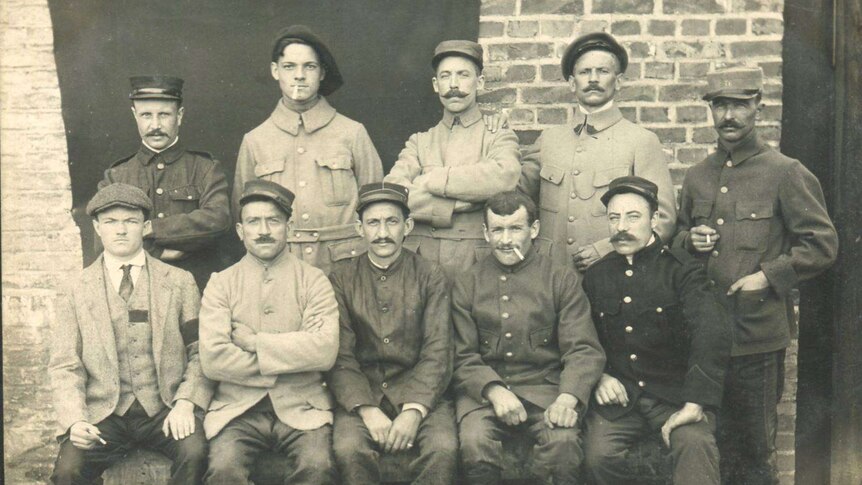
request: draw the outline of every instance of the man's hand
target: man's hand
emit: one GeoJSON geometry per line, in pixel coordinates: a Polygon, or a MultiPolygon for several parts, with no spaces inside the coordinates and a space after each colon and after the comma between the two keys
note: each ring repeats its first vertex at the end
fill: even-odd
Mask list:
{"type": "Polygon", "coordinates": [[[453,211],[457,213],[468,212],[474,211],[478,209],[478,204],[473,203],[464,201],[456,200],[453,211]]]}
{"type": "Polygon", "coordinates": [[[701,225],[690,228],[689,237],[692,247],[698,252],[709,252],[713,250],[717,241],[721,237],[716,230],[706,225],[701,225]]]}
{"type": "Polygon", "coordinates": [[[501,128],[507,127],[509,119],[509,109],[502,109],[501,112],[491,112],[483,113],[483,121],[487,130],[492,133],[496,133],[501,128]]]}
{"type": "Polygon", "coordinates": [[[731,285],[727,293],[728,296],[734,294],[739,290],[746,291],[755,291],[769,287],[769,282],[763,271],[759,271],[756,273],[748,275],[741,278],[731,285]]]}
{"type": "Polygon", "coordinates": [[[168,249],[167,248],[162,251],[160,258],[163,261],[176,261],[181,259],[185,257],[186,253],[180,250],[168,249]]]}
{"type": "Polygon", "coordinates": [[[493,406],[496,417],[508,425],[515,426],[527,420],[527,414],[525,408],[518,397],[508,389],[498,384],[492,384],[490,388],[486,391],[486,396],[493,406]]]}
{"type": "Polygon", "coordinates": [[[373,440],[382,448],[387,445],[387,437],[393,422],[385,414],[381,409],[375,406],[362,406],[357,410],[373,440]]]}
{"type": "Polygon", "coordinates": [[[75,447],[80,449],[87,450],[93,449],[100,444],[104,445],[108,444],[101,437],[100,431],[96,426],[84,421],[80,421],[73,424],[69,429],[70,440],[75,447]]]}
{"type": "Polygon", "coordinates": [[[567,428],[571,428],[575,426],[578,418],[578,413],[576,410],[578,399],[573,395],[566,393],[561,393],[555,401],[544,411],[544,418],[545,424],[552,429],[556,426],[567,428]]]}
{"type": "Polygon", "coordinates": [[[234,344],[247,352],[256,353],[257,345],[256,332],[248,326],[237,322],[232,322],[232,327],[231,338],[234,344]]]}
{"type": "Polygon", "coordinates": [[[599,405],[617,404],[624,406],[628,405],[629,400],[626,389],[619,380],[607,374],[602,374],[599,382],[596,388],[595,393],[596,400],[599,405]]]}
{"type": "Polygon", "coordinates": [[[421,413],[415,409],[408,409],[403,411],[393,420],[388,432],[384,449],[386,453],[401,451],[412,448],[421,420],[421,413]]]}
{"type": "Polygon", "coordinates": [[[593,245],[587,245],[579,248],[573,256],[574,262],[577,269],[582,272],[586,270],[591,265],[600,259],[598,252],[593,245]]]}
{"type": "Polygon", "coordinates": [[[661,429],[663,439],[666,446],[670,447],[670,434],[675,428],[687,424],[699,422],[705,419],[702,406],[696,403],[686,402],[682,408],[669,417],[661,429]]]}
{"type": "Polygon", "coordinates": [[[194,433],[195,427],[194,404],[190,401],[183,399],[178,399],[173,408],[168,414],[163,424],[162,430],[166,437],[172,436],[174,440],[179,440],[184,439],[194,433]]]}

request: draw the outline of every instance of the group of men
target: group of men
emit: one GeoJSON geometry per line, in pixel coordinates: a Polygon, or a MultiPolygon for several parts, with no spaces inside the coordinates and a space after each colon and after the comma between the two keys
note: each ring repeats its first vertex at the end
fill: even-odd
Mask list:
{"type": "Polygon", "coordinates": [[[231,199],[222,167],[207,153],[184,150],[177,140],[182,117],[182,80],[162,77],[133,77],[130,99],[143,144],[136,154],[113,164],[87,208],[105,252],[63,291],[52,327],[50,370],[61,445],[52,480],[56,483],[92,483],[135,446],[157,449],[172,458],[171,483],[247,483],[256,458],[267,449],[284,456],[289,470],[284,483],[380,483],[380,455],[409,452],[414,484],[499,483],[504,465],[503,443],[517,434],[535,442],[529,469],[542,483],[624,483],[628,452],[642,436],[659,431],[672,454],[674,483],[777,483],[775,437],[785,349],[789,342],[789,293],[796,284],[825,270],[835,258],[838,242],[817,180],[797,161],[781,155],[756,136],[762,81],[760,69],[733,69],[710,73],[706,95],[719,139],[717,151],[687,172],[678,211],[666,158],[657,136],[625,119],[613,102],[628,61],[626,50],[605,32],[577,38],[563,54],[562,69],[577,102],[573,124],[546,130],[533,146],[520,151],[516,134],[480,112],[475,96],[484,83],[482,47],[472,41],[442,41],[434,51],[432,85],[444,108],[443,119],[430,130],[412,135],[388,175],[363,125],[340,114],[324,99],[344,83],[331,51],[308,27],[292,26],[277,34],[270,69],[283,94],[271,116],[242,139],[231,199]],[[212,247],[229,233],[231,216],[247,254],[229,268],[212,247]]]}

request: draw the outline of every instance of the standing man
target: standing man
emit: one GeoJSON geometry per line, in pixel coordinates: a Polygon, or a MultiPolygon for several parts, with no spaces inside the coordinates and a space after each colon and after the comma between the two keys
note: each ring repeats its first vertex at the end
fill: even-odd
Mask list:
{"type": "Polygon", "coordinates": [[[590,314],[590,308],[576,273],[539,252],[533,242],[539,232],[535,204],[523,194],[512,191],[496,195],[486,202],[484,234],[494,251],[457,278],[453,292],[453,317],[455,329],[455,368],[453,377],[463,470],[468,484],[499,484],[503,465],[502,442],[512,435],[525,433],[535,441],[532,470],[536,478],[559,484],[578,483],[578,473],[583,457],[579,425],[592,389],[602,373],[605,361],[590,314]]]}
{"type": "Polygon", "coordinates": [[[583,35],[569,45],[562,58],[562,70],[578,103],[573,115],[574,125],[554,127],[544,131],[534,145],[525,149],[523,168],[519,188],[538,202],[544,238],[554,241],[555,261],[582,271],[614,249],[608,238],[605,218],[606,210],[600,199],[606,191],[610,181],[620,176],[635,175],[651,180],[659,186],[659,222],[656,230],[663,240],[670,241],[673,235],[676,216],[675,195],[665,155],[655,134],[623,118],[619,108],[614,105],[614,98],[621,85],[628,63],[627,51],[611,35],[600,32],[583,35]]]}
{"type": "Polygon", "coordinates": [[[431,64],[436,74],[431,83],[444,108],[443,119],[428,131],[411,135],[385,181],[405,185],[410,191],[408,203],[417,225],[406,244],[422,256],[442,265],[447,274],[451,277],[469,267],[476,260],[475,249],[483,243],[481,207],[491,195],[516,188],[520,170],[518,140],[512,129],[502,128],[493,132],[487,129],[477,103],[477,92],[484,86],[482,46],[474,42],[463,40],[448,40],[437,45],[431,64]]]}
{"type": "Polygon", "coordinates": [[[183,80],[175,77],[159,76],[131,77],[132,110],[142,141],[141,147],[136,153],[115,162],[106,171],[100,187],[117,181],[136,186],[145,191],[154,206],[151,224],[144,234],[146,250],[154,257],[191,272],[194,276],[199,289],[204,289],[211,274],[226,267],[228,258],[218,247],[218,242],[229,230],[230,222],[228,188],[224,173],[219,163],[209,153],[186,150],[179,141],[178,132],[183,119],[182,94],[183,80]]]}
{"type": "Polygon", "coordinates": [[[719,140],[717,151],[689,170],[683,183],[677,244],[682,245],[705,265],[719,299],[733,317],[733,342],[720,419],[719,438],[724,483],[778,484],[775,445],[778,401],[782,392],[785,349],[790,343],[791,290],[801,281],[814,277],[828,268],[836,258],[838,241],[836,232],[827,213],[819,181],[798,161],[787,157],[773,149],[758,137],[755,125],[761,107],[762,71],[758,68],[734,68],[708,74],[709,90],[703,99],[709,103],[719,140]]]}
{"type": "Polygon", "coordinates": [[[287,247],[294,256],[327,272],[334,261],[357,255],[363,245],[354,228],[357,189],[360,185],[381,180],[383,176],[380,158],[363,125],[337,113],[324,97],[336,91],[344,82],[332,55],[326,45],[305,26],[295,25],[283,29],[276,38],[272,52],[271,73],[281,89],[282,96],[270,117],[260,125],[245,135],[239,153],[234,184],[233,203],[235,217],[239,217],[238,201],[246,181],[257,179],[269,180],[287,188],[297,195],[294,208],[296,215],[292,222],[287,247]]]}
{"type": "Polygon", "coordinates": [[[104,248],[102,256],[72,280],[59,299],[55,319],[52,323],[49,370],[60,433],[60,450],[51,479],[54,484],[79,484],[100,483],[102,473],[136,447],[158,450],[173,460],[170,484],[199,484],[206,468],[207,446],[201,420],[194,414],[207,408],[213,391],[212,384],[203,375],[198,357],[198,314],[200,299],[192,274],[161,262],[144,251],[144,236],[151,224],[149,217],[153,207],[148,195],[136,187],[120,183],[109,185],[98,191],[86,208],[104,248]]]}
{"type": "Polygon", "coordinates": [[[415,484],[440,485],[452,483],[455,477],[458,447],[452,401],[443,397],[452,373],[451,312],[447,279],[439,266],[401,247],[414,224],[409,215],[407,189],[400,185],[381,182],[365,185],[359,191],[357,229],[368,245],[369,253],[336,263],[331,278],[340,312],[340,345],[338,358],[329,376],[330,388],[340,406],[336,411],[334,429],[334,451],[344,484],[381,484],[379,457],[381,453],[395,453],[417,447],[419,454],[410,464],[415,484]]]}
{"type": "Polygon", "coordinates": [[[669,250],[654,231],[658,225],[658,188],[654,183],[639,177],[627,176],[613,180],[601,200],[608,208],[608,225],[614,250],[589,268],[585,274],[584,289],[590,301],[600,340],[608,358],[605,370],[594,393],[594,400],[586,420],[586,467],[597,485],[631,483],[630,470],[626,462],[629,450],[641,437],[660,429],[673,458],[673,483],[678,484],[719,484],[719,456],[715,438],[716,419],[715,411],[721,404],[723,379],[729,357],[731,340],[728,317],[713,296],[705,271],[697,261],[681,249],[669,250]]]}
{"type": "Polygon", "coordinates": [[[212,278],[204,293],[200,315],[201,361],[205,375],[218,382],[213,402],[205,418],[204,427],[210,443],[210,465],[205,478],[208,484],[246,484],[256,456],[266,449],[285,455],[291,472],[284,483],[315,484],[334,484],[336,475],[331,453],[332,400],[325,386],[322,374],[333,366],[338,350],[338,309],[330,283],[322,271],[300,260],[286,249],[294,195],[279,184],[270,181],[254,180],[247,182],[239,200],[241,222],[237,224],[237,232],[248,252],[240,261],[212,278]]]}

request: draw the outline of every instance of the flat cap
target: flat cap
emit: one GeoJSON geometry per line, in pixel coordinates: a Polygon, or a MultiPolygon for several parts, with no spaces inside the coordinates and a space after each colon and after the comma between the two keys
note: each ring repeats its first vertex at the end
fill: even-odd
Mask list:
{"type": "Polygon", "coordinates": [[[564,79],[568,79],[572,75],[575,64],[578,58],[586,52],[593,50],[603,50],[611,53],[617,58],[620,64],[620,72],[624,74],[628,65],[628,54],[624,47],[616,41],[614,37],[604,32],[593,32],[582,36],[574,40],[566,49],[562,57],[561,66],[564,79]]]}
{"type": "Polygon", "coordinates": [[[456,56],[465,57],[476,63],[480,71],[483,69],[483,49],[480,44],[467,40],[447,40],[439,43],[435,49],[431,64],[432,68],[436,70],[443,58],[450,56],[456,56]]]}
{"type": "Polygon", "coordinates": [[[761,92],[763,85],[763,70],[759,67],[752,68],[748,67],[738,67],[718,70],[707,75],[708,87],[707,93],[703,96],[703,100],[710,101],[717,97],[721,97],[739,99],[751,99],[761,92]]]}
{"type": "Polygon", "coordinates": [[[320,82],[319,95],[326,96],[334,92],[342,86],[344,81],[333,56],[329,49],[321,39],[315,35],[309,27],[302,25],[291,25],[280,30],[276,36],[273,45],[272,59],[275,63],[282,55],[284,47],[291,44],[290,40],[297,41],[310,45],[314,49],[318,56],[319,60],[325,71],[324,79],[320,82]]]}
{"type": "Polygon", "coordinates": [[[607,206],[611,198],[616,195],[623,193],[633,193],[642,196],[654,204],[658,204],[658,189],[657,185],[650,181],[641,177],[633,176],[626,176],[616,178],[610,182],[608,191],[601,197],[602,203],[607,206]]]}
{"type": "Polygon", "coordinates": [[[273,202],[285,211],[289,218],[292,213],[292,206],[295,196],[291,191],[277,183],[265,180],[255,179],[245,183],[242,194],[239,201],[241,207],[251,199],[267,199],[273,202]]]}
{"type": "Polygon", "coordinates": [[[183,79],[177,77],[154,75],[156,76],[136,76],[130,78],[131,92],[128,99],[135,100],[158,99],[182,101],[182,97],[183,79]]]}
{"type": "Polygon", "coordinates": [[[146,193],[138,187],[122,183],[114,183],[104,187],[97,192],[89,202],[86,207],[86,214],[94,218],[101,211],[117,206],[125,207],[133,209],[140,209],[149,214],[153,209],[153,205],[146,193]]]}
{"type": "Polygon", "coordinates": [[[409,190],[405,187],[399,184],[384,182],[376,182],[363,185],[358,192],[357,213],[361,213],[364,208],[371,204],[378,202],[390,202],[401,206],[409,212],[408,201],[409,190]]]}

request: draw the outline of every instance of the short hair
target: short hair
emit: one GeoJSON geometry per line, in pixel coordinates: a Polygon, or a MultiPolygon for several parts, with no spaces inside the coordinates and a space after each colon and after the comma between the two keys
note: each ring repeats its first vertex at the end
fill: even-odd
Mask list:
{"type": "Polygon", "coordinates": [[[307,45],[313,49],[320,62],[320,53],[308,42],[302,39],[291,37],[283,37],[274,44],[272,52],[272,62],[277,62],[283,55],[283,51],[288,45],[295,44],[307,45]]]}
{"type": "Polygon", "coordinates": [[[487,200],[483,208],[483,218],[487,227],[488,221],[487,215],[489,210],[497,215],[506,216],[514,214],[519,208],[524,207],[527,213],[527,224],[532,225],[537,219],[537,209],[535,204],[531,198],[520,192],[513,190],[496,194],[487,200]]]}
{"type": "Polygon", "coordinates": [[[240,222],[242,222],[242,213],[243,209],[248,203],[253,202],[268,202],[275,206],[279,211],[285,215],[287,222],[291,219],[292,211],[287,211],[279,204],[270,198],[262,195],[252,195],[244,198],[240,203],[239,216],[240,222]]]}
{"type": "Polygon", "coordinates": [[[451,52],[444,55],[435,60],[432,60],[432,67],[436,76],[438,67],[443,60],[449,57],[460,57],[469,61],[475,68],[477,77],[482,75],[483,67],[479,64],[472,57],[454,52],[451,52]]]}
{"type": "Polygon", "coordinates": [[[143,215],[143,221],[146,221],[150,219],[150,211],[140,207],[131,207],[121,204],[114,204],[103,208],[94,213],[92,217],[94,220],[98,221],[99,215],[109,210],[117,207],[121,207],[133,210],[137,209],[141,211],[143,215]]]}

